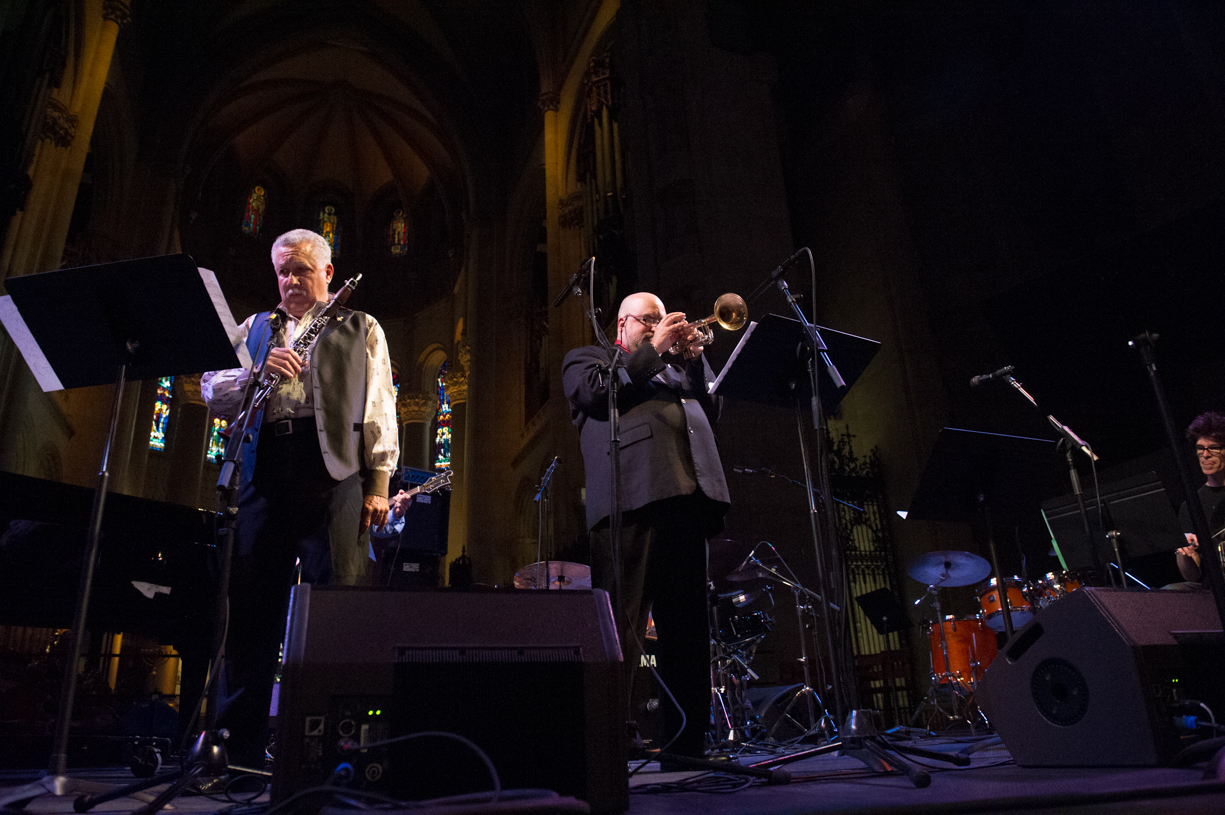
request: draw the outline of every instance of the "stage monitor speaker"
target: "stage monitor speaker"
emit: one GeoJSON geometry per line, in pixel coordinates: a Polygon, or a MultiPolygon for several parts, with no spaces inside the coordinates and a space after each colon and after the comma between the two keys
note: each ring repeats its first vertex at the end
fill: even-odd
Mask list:
{"type": "Polygon", "coordinates": [[[1178,700],[1198,699],[1211,707],[1222,698],[1220,678],[1223,663],[1220,624],[1211,594],[1206,593],[1084,588],[1058,600],[1017,631],[986,671],[976,693],[977,701],[1019,766],[1152,766],[1165,763],[1183,746],[1175,722],[1178,700]]]}
{"type": "Polygon", "coordinates": [[[341,752],[342,743],[367,744],[429,732],[451,733],[472,741],[489,756],[505,788],[545,788],[586,801],[595,812],[614,813],[628,809],[626,706],[619,679],[621,655],[607,593],[600,591],[407,592],[298,586],[293,589],[286,635],[276,737],[277,749],[271,794],[275,804],[304,789],[328,783],[340,768],[351,786],[411,800],[491,790],[492,781],[483,762],[470,749],[450,738],[426,735],[359,752],[341,752]]]}

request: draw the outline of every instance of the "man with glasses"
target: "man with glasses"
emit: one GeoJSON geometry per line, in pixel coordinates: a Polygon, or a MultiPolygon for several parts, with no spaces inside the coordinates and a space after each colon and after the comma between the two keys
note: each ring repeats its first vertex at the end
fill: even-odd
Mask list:
{"type": "MultiPolygon", "coordinates": [[[[1196,417],[1187,429],[1187,438],[1194,442],[1198,462],[1206,480],[1205,484],[1199,489],[1199,495],[1208,527],[1216,533],[1225,526],[1225,415],[1214,412],[1206,412],[1196,417]]],[[[1178,549],[1176,554],[1179,570],[1186,582],[1166,587],[1195,590],[1205,588],[1200,566],[1199,543],[1194,533],[1186,533],[1188,545],[1178,549]]],[[[1180,509],[1179,518],[1184,529],[1190,529],[1190,514],[1185,502],[1180,509]]]]}
{"type": "Polygon", "coordinates": [[[563,361],[563,385],[580,438],[586,472],[586,516],[592,535],[592,584],[611,592],[615,586],[610,532],[611,480],[608,387],[614,368],[623,368],[628,382],[618,389],[622,580],[618,616],[628,682],[637,674],[648,611],[652,612],[658,630],[658,673],[687,719],[682,731],[677,707],[664,700],[662,742],[676,736],[667,752],[690,757],[703,757],[711,703],[706,575],[706,540],[719,531],[730,500],[712,428],[719,411],[706,386],[714,376],[695,339],[696,332],[679,312],[667,313],[659,297],[645,292],[627,296],[618,310],[615,361],[601,345],[572,349],[563,361]],[[688,352],[678,356],[670,351],[678,341],[688,352]]]}

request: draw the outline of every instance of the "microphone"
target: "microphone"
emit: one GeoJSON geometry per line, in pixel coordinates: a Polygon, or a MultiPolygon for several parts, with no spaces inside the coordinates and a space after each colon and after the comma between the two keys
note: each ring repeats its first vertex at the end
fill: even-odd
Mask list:
{"type": "Polygon", "coordinates": [[[547,488],[551,478],[558,463],[559,457],[555,455],[542,478],[533,501],[539,502],[543,494],[547,488]]]}
{"type": "Polygon", "coordinates": [[[791,265],[805,255],[809,248],[805,247],[799,250],[786,260],[770,273],[769,277],[754,290],[746,300],[750,302],[754,300],[764,292],[768,287],[772,285],[780,279],[791,265]]]}
{"type": "Polygon", "coordinates": [[[971,388],[998,378],[1006,377],[1013,372],[1014,366],[1009,365],[988,374],[981,375],[972,377],[970,381],[971,388]]]}
{"type": "Polygon", "coordinates": [[[579,271],[573,274],[562,291],[555,299],[553,303],[553,307],[559,307],[571,293],[581,295],[583,286],[582,285],[584,279],[588,273],[588,267],[593,266],[596,258],[593,256],[584,262],[579,271]]]}

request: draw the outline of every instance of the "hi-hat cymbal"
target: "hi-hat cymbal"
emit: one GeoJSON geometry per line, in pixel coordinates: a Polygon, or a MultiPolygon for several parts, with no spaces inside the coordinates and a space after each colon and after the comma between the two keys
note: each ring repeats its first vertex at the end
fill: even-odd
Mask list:
{"type": "Polygon", "coordinates": [[[958,551],[936,551],[919,556],[907,566],[907,574],[922,584],[954,587],[970,585],[981,581],[990,574],[991,566],[987,560],[970,552],[958,551]]]}
{"type": "Polygon", "coordinates": [[[759,578],[763,578],[772,576],[759,563],[753,561],[727,575],[725,579],[730,582],[744,582],[759,578]]]}
{"type": "Polygon", "coordinates": [[[586,565],[563,561],[536,562],[522,568],[515,574],[513,583],[516,588],[527,589],[547,588],[552,589],[588,589],[592,587],[590,567],[586,565]],[[545,584],[547,574],[548,585],[545,584]]]}

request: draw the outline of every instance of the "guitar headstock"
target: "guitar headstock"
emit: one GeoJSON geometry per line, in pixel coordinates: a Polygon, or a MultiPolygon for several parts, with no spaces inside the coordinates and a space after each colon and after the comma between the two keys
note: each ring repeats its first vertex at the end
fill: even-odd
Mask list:
{"type": "Polygon", "coordinates": [[[420,494],[429,494],[445,488],[449,489],[451,485],[452,470],[448,469],[438,475],[431,478],[420,486],[418,490],[420,494]]]}

